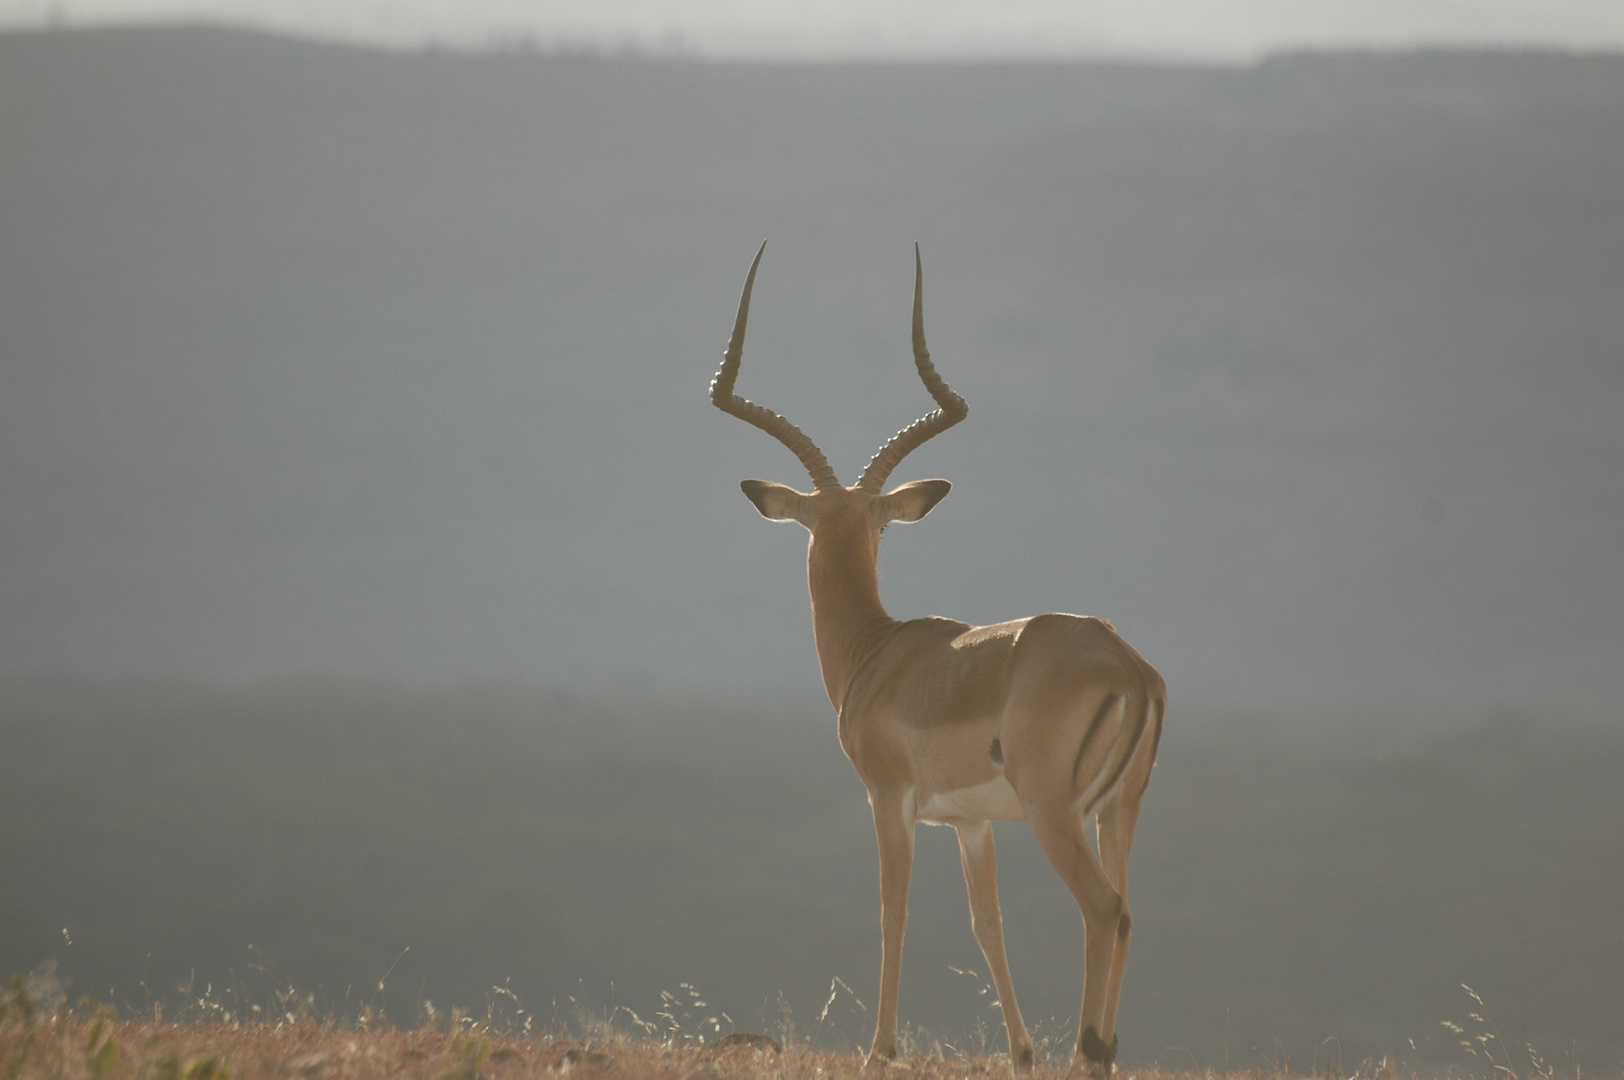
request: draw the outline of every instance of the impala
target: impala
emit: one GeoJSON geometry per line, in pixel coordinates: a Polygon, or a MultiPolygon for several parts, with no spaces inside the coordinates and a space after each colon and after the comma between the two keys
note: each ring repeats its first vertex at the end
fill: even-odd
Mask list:
{"type": "Polygon", "coordinates": [[[715,406],[770,433],[797,455],[814,484],[810,494],[760,479],[740,483],[746,497],[770,521],[797,521],[810,531],[808,574],[816,644],[825,688],[838,716],[840,743],[867,790],[878,838],[882,908],[882,968],[877,1021],[867,1065],[878,1066],[896,1055],[896,1014],[915,826],[921,822],[956,828],[974,932],[994,979],[1014,1067],[1024,1072],[1033,1066],[1033,1044],[1021,1017],[1006,960],[997,892],[992,820],[1026,820],[1080,909],[1085,933],[1084,987],[1071,1075],[1110,1076],[1117,1055],[1116,1012],[1130,937],[1126,868],[1134,830],[1157,750],[1165,708],[1165,686],[1159,674],[1102,619],[1054,613],[981,627],[934,616],[898,622],[880,601],[876,566],[881,535],[890,522],[918,522],[946,495],[951,484],[939,479],[915,481],[881,493],[886,478],[909,452],[966,417],[967,405],[936,372],[925,345],[922,310],[922,269],[917,244],[912,340],[918,374],[939,407],[899,432],[879,449],[854,487],[841,486],[819,447],[789,420],[735,394],[750,301],[764,243],[746,277],[734,328],[710,395],[715,406]],[[1097,853],[1085,834],[1090,820],[1095,826],[1097,853]]]}

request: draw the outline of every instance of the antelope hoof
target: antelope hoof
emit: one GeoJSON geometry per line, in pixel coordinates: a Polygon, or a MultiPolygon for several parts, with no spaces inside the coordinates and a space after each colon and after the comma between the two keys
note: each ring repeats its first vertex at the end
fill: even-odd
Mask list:
{"type": "Polygon", "coordinates": [[[895,1056],[895,1051],[888,1053],[878,1050],[871,1050],[865,1059],[863,1067],[864,1074],[877,1075],[884,1072],[895,1056]]]}
{"type": "Polygon", "coordinates": [[[1012,1050],[1011,1055],[1012,1067],[1017,1074],[1026,1074],[1031,1073],[1034,1067],[1035,1057],[1034,1048],[1030,1045],[1023,1045],[1012,1050]]]}
{"type": "Polygon", "coordinates": [[[1095,1080],[1108,1080],[1113,1072],[1120,1037],[1114,1034],[1111,1042],[1108,1046],[1091,1025],[1079,1039],[1078,1048],[1079,1055],[1070,1072],[1074,1075],[1085,1075],[1095,1080]]]}

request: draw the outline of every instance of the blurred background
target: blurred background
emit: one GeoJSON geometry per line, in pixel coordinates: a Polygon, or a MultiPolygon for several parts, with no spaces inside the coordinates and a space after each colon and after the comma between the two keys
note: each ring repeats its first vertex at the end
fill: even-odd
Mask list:
{"type": "MultiPolygon", "coordinates": [[[[1054,609],[1106,616],[1168,677],[1173,705],[1134,858],[1135,939],[1121,1019],[1127,1062],[1350,1071],[1366,1059],[1475,1068],[1624,1069],[1624,746],[1618,702],[1624,691],[1624,17],[1614,5],[1206,6],[812,6],[56,5],[0,2],[0,932],[3,971],[39,970],[134,1007],[182,997],[266,1008],[290,986],[337,1012],[382,1007],[401,1024],[511,988],[542,1023],[628,1007],[647,1020],[686,982],[729,1024],[862,1043],[878,969],[876,862],[862,789],[839,752],[810,641],[801,529],[763,522],[736,490],[743,476],[807,484],[779,444],[711,407],[706,396],[754,246],[767,237],[739,391],[804,426],[848,483],[885,437],[928,409],[907,344],[912,242],[922,244],[931,351],[972,415],[908,459],[894,479],[947,476],[955,491],[920,527],[890,531],[880,570],[890,611],[987,622],[1054,609]]],[[[922,830],[902,1006],[924,1046],[1000,1039],[947,830],[922,830]]],[[[1007,934],[1023,1010],[1065,1046],[1081,986],[1076,909],[1020,825],[999,828],[1007,934]]]]}

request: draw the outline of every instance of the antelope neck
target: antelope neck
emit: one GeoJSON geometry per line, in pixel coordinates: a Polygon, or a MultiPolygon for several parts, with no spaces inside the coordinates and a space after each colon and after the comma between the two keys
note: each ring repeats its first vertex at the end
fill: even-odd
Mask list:
{"type": "Polygon", "coordinates": [[[841,709],[851,678],[898,623],[887,613],[880,599],[874,554],[853,543],[841,543],[839,538],[821,541],[815,532],[809,547],[808,580],[813,615],[815,639],[826,690],[835,709],[841,709]]]}

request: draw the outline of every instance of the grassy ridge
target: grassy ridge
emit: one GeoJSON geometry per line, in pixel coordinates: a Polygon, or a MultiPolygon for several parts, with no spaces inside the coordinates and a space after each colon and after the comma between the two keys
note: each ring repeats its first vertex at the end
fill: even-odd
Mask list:
{"type": "MultiPolygon", "coordinates": [[[[454,1005],[477,1008],[501,985],[549,1021],[622,1005],[649,1019],[696,985],[728,1028],[811,1027],[832,995],[818,1045],[851,1050],[865,1040],[878,949],[875,856],[863,793],[838,750],[829,718],[628,693],[585,700],[486,683],[424,690],[347,682],[290,681],[243,688],[6,684],[0,694],[0,970],[30,971],[52,956],[71,987],[142,1013],[204,999],[246,1007],[296,990],[323,1014],[355,1020],[369,1007],[411,1027],[454,1005]]],[[[1184,712],[1173,718],[1132,864],[1136,933],[1121,1022],[1126,1063],[1272,1068],[1324,1059],[1469,1064],[1444,1020],[1470,1025],[1463,981],[1482,993],[1508,1046],[1532,1043],[1547,1060],[1605,1070],[1618,1062],[1624,950],[1622,750],[1616,738],[1510,715],[1425,732],[1403,717],[1278,720],[1184,712]]],[[[996,1048],[1001,1040],[968,922],[950,831],[921,829],[901,1007],[920,1039],[996,1048]]],[[[1081,939],[1076,912],[1023,827],[999,828],[1004,917],[1023,1010],[1064,1045],[1080,985],[1081,939]]]]}
{"type": "MultiPolygon", "coordinates": [[[[291,1014],[247,1019],[218,1015],[165,1022],[159,1010],[150,1018],[123,1021],[117,1010],[87,999],[77,1008],[41,1008],[18,977],[11,993],[0,997],[0,1068],[7,1077],[100,1080],[220,1080],[287,1077],[402,1078],[429,1080],[504,1080],[564,1074],[580,1078],[637,1077],[649,1080],[849,1080],[865,1073],[861,1056],[817,1050],[805,1037],[784,1042],[760,1033],[738,1033],[707,1042],[681,1032],[649,1030],[627,1034],[606,1020],[577,1033],[534,1028],[510,1014],[470,1017],[457,1010],[440,1023],[404,1030],[373,1016],[351,1023],[291,1014]]],[[[924,1080],[955,1080],[1010,1075],[1008,1058],[939,1045],[907,1048],[884,1072],[924,1080]]],[[[1283,1061],[1273,1069],[1223,1073],[1140,1068],[1118,1074],[1148,1080],[1248,1078],[1294,1075],[1283,1061]]],[[[1362,1063],[1349,1075],[1327,1063],[1325,1080],[1397,1080],[1393,1061],[1362,1063]]],[[[1069,1047],[1041,1048],[1032,1080],[1052,1080],[1067,1075],[1069,1047]]]]}

